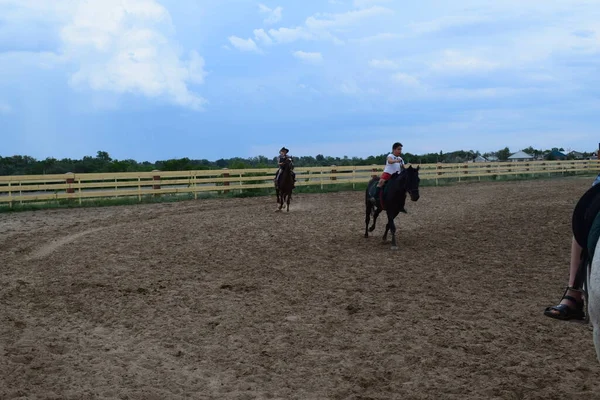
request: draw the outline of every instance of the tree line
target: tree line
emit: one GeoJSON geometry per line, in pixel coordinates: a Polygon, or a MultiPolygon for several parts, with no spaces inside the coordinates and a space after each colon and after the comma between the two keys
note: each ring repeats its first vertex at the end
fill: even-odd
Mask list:
{"type": "MultiPolygon", "coordinates": [[[[270,158],[263,156],[244,158],[237,157],[212,161],[205,159],[193,159],[187,158],[160,160],[153,162],[145,161],[141,162],[131,159],[116,160],[112,158],[107,151],[98,151],[96,156],[86,156],[81,159],[72,159],[68,158],[58,159],[50,157],[42,160],[38,160],[32,157],[19,155],[4,157],[0,156],[0,175],[33,175],[75,173],[143,172],[156,170],[165,171],[176,171],[230,168],[228,169],[267,168],[277,167],[277,157],[270,158]]],[[[488,157],[493,156],[504,162],[513,153],[506,147],[494,152],[482,153],[473,150],[420,154],[403,153],[405,161],[419,164],[434,163],[456,163],[472,161],[479,156],[488,157]]],[[[378,155],[364,158],[358,157],[333,157],[320,154],[316,156],[294,156],[294,165],[297,167],[369,165],[384,165],[387,153],[378,155]]],[[[530,146],[523,151],[537,158],[550,154],[551,150],[538,150],[530,146]]],[[[582,157],[590,157],[595,153],[585,152],[582,157]]],[[[558,151],[565,151],[561,147],[558,151]]]]}

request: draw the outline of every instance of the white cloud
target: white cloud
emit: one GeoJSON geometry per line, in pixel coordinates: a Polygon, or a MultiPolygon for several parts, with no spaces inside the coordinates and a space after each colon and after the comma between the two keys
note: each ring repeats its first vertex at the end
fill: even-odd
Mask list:
{"type": "Polygon", "coordinates": [[[230,36],[229,39],[230,43],[236,48],[241,51],[254,52],[260,52],[260,50],[254,41],[250,38],[246,39],[240,38],[236,36],[230,36]]]}
{"type": "Polygon", "coordinates": [[[520,88],[490,87],[488,88],[476,88],[474,89],[458,88],[443,90],[436,92],[436,98],[441,99],[450,99],[469,100],[487,98],[516,97],[515,96],[538,93],[538,95],[544,91],[540,90],[525,88],[520,88]]]}
{"type": "Polygon", "coordinates": [[[63,55],[52,52],[14,51],[8,52],[0,52],[0,65],[6,66],[10,65],[14,66],[18,65],[23,66],[30,66],[43,69],[50,69],[55,67],[58,65],[66,63],[69,60],[63,55]]]}
{"type": "Polygon", "coordinates": [[[398,69],[399,67],[398,63],[395,62],[391,60],[385,59],[373,59],[369,61],[369,66],[376,69],[393,70],[398,69]]]}
{"type": "Polygon", "coordinates": [[[302,39],[306,40],[310,40],[315,39],[315,36],[302,27],[288,28],[283,27],[278,29],[270,29],[269,34],[276,42],[281,43],[288,43],[296,41],[302,39]]]}
{"type": "Polygon", "coordinates": [[[409,26],[416,34],[425,34],[432,33],[455,27],[469,25],[489,21],[489,17],[481,15],[472,15],[474,16],[465,15],[463,16],[446,16],[433,20],[422,22],[409,24],[409,26]]]}
{"type": "Polygon", "coordinates": [[[79,65],[79,70],[71,77],[71,83],[77,86],[86,86],[96,90],[138,93],[151,97],[165,96],[177,104],[200,110],[206,100],[191,92],[188,87],[188,83],[202,84],[204,80],[204,60],[194,51],[189,52],[187,60],[181,59],[177,45],[165,35],[173,30],[168,11],[155,0],[91,0],[77,4],[72,19],[61,31],[65,53],[79,65]]]}
{"type": "Polygon", "coordinates": [[[305,62],[315,64],[321,63],[323,60],[322,54],[318,52],[312,52],[296,51],[293,53],[294,57],[295,57],[305,62]]]}
{"type": "Polygon", "coordinates": [[[306,27],[311,31],[336,30],[336,29],[352,27],[357,25],[365,19],[371,18],[379,15],[394,13],[390,9],[378,6],[358,10],[354,10],[343,13],[333,14],[326,14],[308,17],[305,22],[306,27]]]}
{"type": "Polygon", "coordinates": [[[272,40],[266,32],[261,28],[262,29],[256,29],[253,31],[256,41],[264,43],[266,45],[270,45],[274,42],[272,40]]]}
{"type": "Polygon", "coordinates": [[[413,76],[400,72],[398,72],[392,75],[393,82],[394,81],[405,86],[417,87],[421,85],[418,79],[413,76]]]}
{"type": "Polygon", "coordinates": [[[486,71],[495,69],[499,67],[498,63],[491,62],[477,57],[464,55],[457,51],[453,50],[445,50],[441,60],[432,63],[431,68],[438,71],[460,71],[465,72],[482,70],[486,71]]]}
{"type": "Polygon", "coordinates": [[[40,1],[22,1],[4,0],[3,4],[12,5],[26,22],[30,19],[38,20],[44,16],[45,23],[57,26],[61,41],[59,53],[41,58],[47,65],[65,61],[76,68],[69,81],[76,87],[108,92],[141,94],[150,97],[163,97],[176,104],[198,110],[205,104],[206,100],[191,91],[188,84],[203,83],[205,75],[203,59],[195,51],[191,51],[186,58],[182,58],[179,46],[170,37],[174,31],[169,12],[155,0],[90,0],[83,2],[74,2],[70,0],[40,1]]]}
{"type": "Polygon", "coordinates": [[[381,33],[357,39],[349,40],[354,43],[365,44],[370,44],[376,42],[386,41],[388,40],[399,39],[403,37],[403,35],[387,32],[389,33],[381,33]]]}
{"type": "Polygon", "coordinates": [[[272,9],[268,7],[263,4],[259,4],[259,9],[260,13],[265,14],[267,15],[264,21],[267,24],[274,24],[278,22],[282,19],[282,13],[283,9],[279,6],[274,9],[272,9]]]}
{"type": "Polygon", "coordinates": [[[283,27],[276,29],[269,29],[268,34],[273,41],[277,43],[289,43],[301,40],[327,40],[339,45],[345,43],[333,34],[341,30],[347,30],[356,27],[365,20],[371,18],[394,12],[387,8],[376,6],[374,7],[334,14],[318,14],[308,17],[303,25],[291,28],[287,27],[283,27]]]}
{"type": "MultiPolygon", "coordinates": [[[[555,54],[570,54],[571,56],[584,55],[591,55],[600,53],[600,25],[596,22],[586,24],[581,21],[577,21],[577,28],[588,30],[595,33],[584,36],[574,35],[572,27],[568,25],[564,26],[555,26],[534,32],[527,35],[514,42],[511,55],[520,61],[527,62],[537,61],[546,59],[555,54]]],[[[600,12],[598,16],[600,19],[600,12]]]]}
{"type": "Polygon", "coordinates": [[[375,4],[388,3],[392,2],[392,0],[353,0],[353,5],[357,8],[365,8],[371,6],[375,4]]]}

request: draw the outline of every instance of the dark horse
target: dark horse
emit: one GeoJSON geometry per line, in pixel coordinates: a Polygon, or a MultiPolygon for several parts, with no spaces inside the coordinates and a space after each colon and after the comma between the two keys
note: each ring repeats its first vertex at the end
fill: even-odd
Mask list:
{"type": "Polygon", "coordinates": [[[419,167],[415,168],[409,166],[400,173],[397,173],[392,176],[380,192],[380,199],[377,205],[373,205],[370,200],[370,193],[374,190],[380,178],[374,178],[370,181],[366,190],[366,199],[365,238],[369,237],[368,232],[372,232],[375,228],[377,218],[383,209],[386,211],[388,220],[383,238],[386,242],[389,230],[391,233],[392,239],[392,249],[397,249],[395,234],[396,230],[394,220],[400,211],[404,209],[407,192],[413,202],[419,200],[419,167]],[[373,225],[369,228],[371,213],[373,213],[373,225]]]}
{"type": "Polygon", "coordinates": [[[279,208],[275,211],[281,211],[285,202],[287,205],[287,212],[289,212],[289,207],[291,199],[294,186],[294,178],[292,174],[292,164],[291,159],[287,158],[284,164],[281,168],[281,170],[276,182],[275,183],[277,198],[277,203],[279,204],[279,208]]]}

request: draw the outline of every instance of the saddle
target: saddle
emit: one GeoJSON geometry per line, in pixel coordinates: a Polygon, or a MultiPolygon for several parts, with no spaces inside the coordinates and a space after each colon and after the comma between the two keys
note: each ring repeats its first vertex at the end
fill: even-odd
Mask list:
{"type": "MultiPolygon", "coordinates": [[[[385,205],[383,200],[388,188],[389,184],[391,180],[400,178],[400,173],[395,173],[393,177],[386,181],[384,183],[380,190],[379,195],[379,202],[379,206],[382,210],[386,211],[385,205]]],[[[377,189],[376,186],[378,185],[373,185],[369,191],[369,196],[375,199],[375,194],[377,189]]],[[[380,176],[372,178],[379,182],[380,176]]],[[[402,210],[404,210],[404,203],[402,206],[402,210]]]]}
{"type": "MultiPolygon", "coordinates": [[[[379,202],[378,206],[383,210],[385,210],[383,200],[385,191],[387,188],[388,181],[386,181],[381,188],[379,193],[379,197],[378,200],[376,196],[377,188],[377,184],[372,185],[369,190],[369,197],[373,199],[375,199],[375,201],[379,200],[379,202]]],[[[380,180],[380,176],[374,176],[372,180],[372,181],[377,182],[380,180]]]]}

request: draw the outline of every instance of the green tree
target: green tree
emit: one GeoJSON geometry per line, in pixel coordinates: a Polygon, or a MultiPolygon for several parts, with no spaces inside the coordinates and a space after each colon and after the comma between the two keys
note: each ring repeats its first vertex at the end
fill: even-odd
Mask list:
{"type": "Polygon", "coordinates": [[[497,154],[499,160],[504,161],[508,160],[508,158],[511,154],[511,153],[508,147],[505,147],[505,148],[498,151],[497,154]]]}

